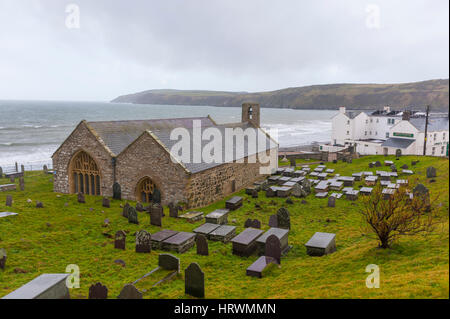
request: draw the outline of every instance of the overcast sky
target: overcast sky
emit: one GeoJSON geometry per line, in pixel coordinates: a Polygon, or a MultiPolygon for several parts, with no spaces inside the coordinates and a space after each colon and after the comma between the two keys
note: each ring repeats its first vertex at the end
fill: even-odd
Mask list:
{"type": "Polygon", "coordinates": [[[157,88],[225,90],[236,91],[264,91],[296,86],[335,83],[397,83],[449,77],[449,0],[422,1],[304,0],[281,1],[247,0],[160,0],[156,1],[146,0],[77,0],[73,1],[51,0],[0,0],[0,99],[89,100],[110,100],[119,95],[157,88]]]}

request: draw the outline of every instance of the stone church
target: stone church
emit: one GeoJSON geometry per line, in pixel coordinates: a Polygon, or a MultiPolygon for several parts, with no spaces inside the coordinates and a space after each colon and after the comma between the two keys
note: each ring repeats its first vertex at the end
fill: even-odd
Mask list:
{"type": "MultiPolygon", "coordinates": [[[[54,173],[54,191],[61,193],[80,193],[111,197],[113,193],[113,184],[117,182],[121,186],[122,198],[146,203],[152,201],[152,194],[157,188],[161,196],[161,201],[164,206],[173,201],[183,203],[189,208],[205,206],[265,177],[259,169],[263,166],[272,172],[276,170],[278,157],[278,144],[265,132],[260,127],[260,109],[259,104],[245,102],[242,106],[242,122],[227,124],[218,124],[210,117],[114,121],[80,122],[74,130],[52,156],[54,173]],[[201,125],[202,129],[214,128],[223,133],[228,128],[245,130],[249,128],[264,136],[264,141],[258,145],[257,150],[252,149],[249,145],[247,136],[241,146],[237,141],[233,148],[236,154],[232,160],[226,161],[186,161],[179,160],[176,154],[170,152],[177,140],[171,139],[171,132],[177,128],[185,128],[188,132],[193,133],[193,122],[201,125]],[[263,154],[271,160],[261,163],[260,158],[263,154]],[[239,147],[245,151],[238,152],[239,147]]],[[[226,141],[221,146],[224,153],[226,141]]],[[[190,146],[192,151],[195,143],[191,142],[190,146]]],[[[202,146],[207,142],[201,141],[202,146]]]]}

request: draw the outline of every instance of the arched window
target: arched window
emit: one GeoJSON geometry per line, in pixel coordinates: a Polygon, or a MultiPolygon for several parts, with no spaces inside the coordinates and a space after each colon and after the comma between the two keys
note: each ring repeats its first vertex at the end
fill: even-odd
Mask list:
{"type": "Polygon", "coordinates": [[[100,195],[100,183],[101,179],[99,170],[97,165],[93,158],[85,152],[83,151],[77,154],[73,159],[71,165],[72,187],[73,193],[81,193],[91,195],[100,195]]]}
{"type": "Polygon", "coordinates": [[[156,187],[152,180],[148,177],[144,177],[138,184],[136,198],[140,200],[141,202],[148,203],[152,201],[152,195],[156,187]]]}

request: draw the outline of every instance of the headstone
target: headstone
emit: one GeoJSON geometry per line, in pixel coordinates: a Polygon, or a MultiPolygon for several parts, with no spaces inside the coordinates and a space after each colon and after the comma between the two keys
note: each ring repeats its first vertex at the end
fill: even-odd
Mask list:
{"type": "Polygon", "coordinates": [[[135,286],[131,284],[126,284],[123,288],[118,297],[116,298],[121,299],[142,299],[142,293],[137,290],[135,286]]]}
{"type": "Polygon", "coordinates": [[[436,168],[435,168],[431,166],[426,168],[426,174],[427,178],[433,178],[437,176],[436,172],[436,168]]]}
{"type": "Polygon", "coordinates": [[[128,212],[130,205],[127,203],[126,203],[123,208],[122,211],[122,216],[128,219],[128,212]]]}
{"type": "Polygon", "coordinates": [[[308,178],[306,178],[302,181],[302,185],[301,185],[303,189],[306,193],[306,194],[310,194],[311,192],[311,183],[308,178]]]}
{"type": "Polygon", "coordinates": [[[137,202],[136,205],[135,209],[137,210],[135,211],[141,212],[145,211],[144,210],[143,204],[139,202],[137,202]]]}
{"type": "Polygon", "coordinates": [[[248,257],[253,254],[257,247],[256,240],[263,232],[262,230],[258,229],[250,228],[246,228],[245,230],[231,240],[232,244],[232,253],[236,255],[244,257],[248,257]]]}
{"type": "Polygon", "coordinates": [[[7,195],[6,198],[6,204],[5,204],[6,206],[11,207],[12,205],[12,197],[11,195],[7,195]]]}
{"type": "Polygon", "coordinates": [[[373,168],[374,166],[374,162],[370,162],[369,164],[369,168],[373,168]]]}
{"type": "Polygon", "coordinates": [[[169,208],[169,216],[174,218],[178,218],[178,205],[176,203],[170,202],[168,206],[169,208]]]}
{"type": "Polygon", "coordinates": [[[110,208],[110,199],[106,197],[103,197],[102,202],[102,206],[108,208],[110,208]]]}
{"type": "Polygon", "coordinates": [[[198,298],[204,298],[205,294],[204,281],[204,274],[200,267],[197,263],[192,263],[185,269],[185,293],[198,298]]]}
{"type": "Polygon", "coordinates": [[[154,190],[152,194],[152,202],[156,204],[161,204],[161,193],[159,189],[154,189],[154,190]]]}
{"type": "Polygon", "coordinates": [[[77,198],[78,203],[85,203],[85,195],[82,193],[78,193],[77,198]]]}
{"type": "Polygon", "coordinates": [[[376,161],[375,163],[375,167],[381,167],[382,166],[380,161],[376,161]]]}
{"type": "Polygon", "coordinates": [[[332,196],[331,196],[329,197],[328,198],[328,207],[335,207],[335,205],[336,197],[332,196]]]}
{"type": "Polygon", "coordinates": [[[306,197],[307,195],[306,193],[303,189],[299,184],[295,183],[295,184],[292,188],[292,190],[291,195],[298,198],[306,197]]]}
{"type": "Polygon", "coordinates": [[[43,165],[43,170],[45,174],[48,174],[48,169],[47,165],[43,165]]]}
{"type": "Polygon", "coordinates": [[[254,219],[252,222],[250,227],[256,228],[259,229],[261,228],[261,223],[258,219],[254,219]]]}
{"type": "Polygon", "coordinates": [[[252,198],[258,198],[258,191],[255,189],[253,189],[251,194],[252,198]]]}
{"type": "Polygon", "coordinates": [[[406,164],[405,164],[400,167],[403,169],[407,169],[410,167],[406,164]]]}
{"type": "Polygon", "coordinates": [[[290,229],[290,216],[289,212],[286,208],[282,207],[283,208],[278,209],[277,214],[278,227],[281,228],[286,229],[290,229]]]}
{"type": "Polygon", "coordinates": [[[289,159],[290,163],[291,168],[292,167],[296,167],[296,162],[295,158],[291,158],[289,159]]]}
{"type": "Polygon", "coordinates": [[[266,197],[275,197],[276,193],[276,191],[273,187],[269,187],[266,191],[266,197]]]}
{"type": "Polygon", "coordinates": [[[392,172],[397,172],[397,169],[395,164],[392,164],[390,167],[392,172]]]}
{"type": "Polygon", "coordinates": [[[88,299],[107,299],[108,294],[108,290],[107,287],[103,285],[99,282],[97,282],[97,283],[90,286],[89,291],[89,295],[88,299]]]}
{"type": "Polygon", "coordinates": [[[411,161],[411,166],[415,166],[418,162],[419,161],[411,161]]]}
{"type": "Polygon", "coordinates": [[[162,225],[162,216],[163,208],[160,204],[156,203],[155,202],[152,206],[151,204],[150,219],[150,224],[153,225],[161,227],[162,225]]]}
{"type": "Polygon", "coordinates": [[[138,253],[147,253],[151,252],[151,245],[152,247],[151,240],[151,234],[149,233],[145,230],[141,230],[136,233],[136,242],[135,251],[138,253]]]}
{"type": "Polygon", "coordinates": [[[279,265],[281,262],[281,244],[279,238],[275,235],[271,234],[266,240],[265,247],[265,256],[274,258],[277,262],[279,265]]]}
{"type": "Polygon", "coordinates": [[[429,194],[429,191],[427,187],[426,187],[422,184],[418,184],[413,190],[413,194],[418,194],[425,195],[429,194]]]}
{"type": "Polygon", "coordinates": [[[402,156],[402,152],[401,149],[397,149],[396,152],[396,156],[397,158],[402,156]]]}
{"type": "Polygon", "coordinates": [[[114,247],[117,249],[121,249],[125,250],[126,240],[126,234],[124,231],[120,230],[116,232],[115,237],[114,247]]]}
{"type": "Polygon", "coordinates": [[[208,242],[205,236],[201,234],[197,234],[196,237],[196,242],[197,254],[200,255],[207,256],[209,255],[208,246],[208,242]]]}
{"type": "Polygon", "coordinates": [[[19,179],[19,186],[21,191],[24,191],[25,187],[25,184],[24,179],[25,178],[21,177],[19,179]]]}
{"type": "Polygon", "coordinates": [[[4,248],[0,248],[0,269],[5,269],[6,262],[7,256],[6,250],[4,248]]]}
{"type": "Polygon", "coordinates": [[[44,206],[42,202],[38,201],[36,201],[36,208],[43,208],[44,206]]]}
{"type": "Polygon", "coordinates": [[[169,270],[174,270],[178,272],[180,271],[180,259],[170,254],[165,253],[167,254],[160,254],[158,258],[158,266],[164,269],[169,270]]]}
{"type": "Polygon", "coordinates": [[[134,207],[130,206],[129,205],[128,212],[128,222],[131,223],[135,224],[139,224],[137,211],[136,210],[134,207]]]}
{"type": "Polygon", "coordinates": [[[24,172],[25,170],[24,166],[25,165],[21,164],[21,172],[24,172]]]}
{"type": "Polygon", "coordinates": [[[252,221],[252,219],[247,219],[244,224],[244,228],[246,228],[251,227],[252,221]]]}
{"type": "Polygon", "coordinates": [[[269,227],[278,227],[278,222],[277,215],[271,215],[269,218],[269,227]]]}
{"type": "Polygon", "coordinates": [[[114,182],[113,187],[113,199],[120,200],[121,200],[121,187],[119,183],[118,182],[114,182]]]}

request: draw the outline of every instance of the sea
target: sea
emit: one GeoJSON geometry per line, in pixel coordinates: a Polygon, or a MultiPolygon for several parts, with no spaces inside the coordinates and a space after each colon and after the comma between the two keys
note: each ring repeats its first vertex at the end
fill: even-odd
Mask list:
{"type": "MultiPolygon", "coordinates": [[[[72,131],[81,120],[94,121],[151,119],[181,117],[211,116],[217,123],[232,123],[241,121],[241,107],[231,107],[135,104],[123,103],[97,102],[45,101],[38,101],[0,100],[0,167],[11,167],[14,163],[23,164],[27,170],[41,168],[43,164],[50,164],[52,154],[72,131]]],[[[280,147],[289,147],[307,145],[316,142],[328,142],[331,138],[331,117],[337,113],[332,110],[301,110],[270,108],[261,108],[261,127],[269,131],[276,128],[278,135],[278,140],[280,147]]]]}

